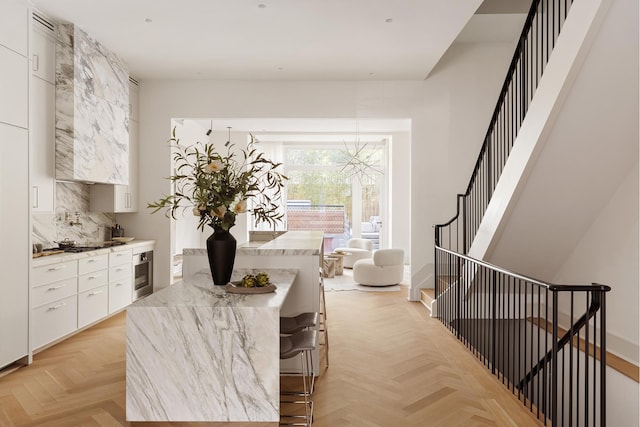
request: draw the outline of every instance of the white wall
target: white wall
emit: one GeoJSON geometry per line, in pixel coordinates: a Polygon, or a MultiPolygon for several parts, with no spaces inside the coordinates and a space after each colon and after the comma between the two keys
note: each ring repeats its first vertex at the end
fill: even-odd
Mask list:
{"type": "Polygon", "coordinates": [[[486,259],[492,263],[529,276],[555,283],[575,283],[586,284],[597,281],[614,287],[608,298],[608,330],[612,335],[607,347],[633,361],[638,361],[639,322],[638,305],[638,153],[639,128],[638,77],[638,0],[615,0],[605,7],[601,24],[594,27],[594,38],[581,66],[575,75],[553,123],[541,142],[543,146],[523,185],[516,203],[505,220],[498,239],[486,259]]]}
{"type": "Polygon", "coordinates": [[[387,229],[383,232],[388,233],[388,246],[392,248],[404,249],[405,263],[411,264],[411,210],[406,210],[410,203],[409,196],[411,193],[411,165],[410,161],[411,151],[411,135],[405,132],[397,132],[392,134],[390,145],[389,174],[392,177],[388,201],[390,208],[390,218],[387,218],[387,229]]]}
{"type": "MultiPolygon", "coordinates": [[[[184,248],[202,247],[202,241],[207,239],[204,233],[197,229],[198,221],[198,217],[194,216],[190,210],[184,211],[180,210],[176,212],[177,220],[173,222],[174,232],[175,238],[173,242],[172,254],[181,254],[184,248]]],[[[205,143],[209,141],[204,140],[206,130],[193,121],[186,121],[182,124],[176,122],[176,137],[180,140],[180,144],[191,145],[197,141],[205,143]]],[[[145,200],[146,203],[151,200],[145,200]]],[[[162,214],[158,212],[156,215],[162,214]]]]}
{"type": "MultiPolygon", "coordinates": [[[[476,157],[501,85],[513,48],[510,44],[467,45],[454,46],[427,81],[340,82],[283,82],[184,80],[150,80],[140,82],[140,199],[142,205],[169,193],[170,187],[166,178],[171,172],[170,152],[166,143],[171,131],[170,119],[179,117],[212,118],[405,118],[411,120],[411,147],[403,147],[404,154],[394,154],[394,168],[404,167],[395,162],[410,149],[412,177],[405,189],[393,189],[396,208],[392,220],[411,224],[410,249],[414,286],[424,284],[423,272],[433,267],[433,224],[445,221],[453,214],[456,193],[463,190],[476,157]],[[412,193],[405,195],[406,203],[397,195],[410,186],[412,193]]],[[[169,221],[162,214],[150,215],[149,210],[141,209],[139,214],[128,217],[124,226],[135,231],[137,236],[156,239],[156,283],[158,287],[167,286],[170,280],[171,240],[169,221]]],[[[406,246],[409,235],[400,240],[403,227],[393,231],[394,244],[406,246]]]]}
{"type": "Polygon", "coordinates": [[[620,356],[636,364],[639,364],[638,343],[640,318],[638,312],[638,302],[640,298],[639,285],[640,281],[639,270],[639,261],[640,257],[638,240],[639,230],[638,222],[639,212],[638,162],[636,158],[636,163],[619,188],[612,192],[611,199],[584,234],[553,279],[553,283],[573,283],[586,284],[594,282],[609,285],[613,289],[607,295],[607,314],[608,348],[620,356]]]}
{"type": "MultiPolygon", "coordinates": [[[[247,148],[248,132],[233,132],[229,135],[226,128],[214,125],[213,132],[209,136],[205,135],[211,124],[207,121],[186,119],[176,125],[176,137],[180,140],[180,144],[187,146],[194,145],[198,142],[203,143],[213,143],[219,153],[224,155],[226,151],[224,144],[230,139],[238,156],[241,156],[239,149],[247,148]]],[[[192,211],[190,209],[177,211],[177,219],[173,222],[174,230],[173,249],[172,253],[181,254],[184,248],[205,248],[207,239],[213,232],[211,227],[205,226],[203,231],[198,230],[199,217],[193,216],[192,211]]],[[[230,229],[238,243],[246,242],[248,238],[247,223],[247,215],[237,215],[235,226],[230,229]]]]}
{"type": "MultiPolygon", "coordinates": [[[[454,44],[445,55],[426,81],[425,91],[419,95],[425,97],[416,107],[419,111],[412,127],[412,142],[411,146],[412,172],[412,288],[428,286],[433,288],[433,224],[443,223],[452,218],[456,210],[456,194],[464,193],[479,152],[515,47],[508,43],[493,44],[454,44]]],[[[409,298],[416,299],[420,296],[412,292],[409,298]]]]}

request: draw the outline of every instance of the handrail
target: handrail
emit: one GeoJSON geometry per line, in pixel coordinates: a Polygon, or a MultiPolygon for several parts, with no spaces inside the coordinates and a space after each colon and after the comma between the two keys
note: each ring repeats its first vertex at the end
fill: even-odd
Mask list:
{"type": "Polygon", "coordinates": [[[435,315],[464,342],[519,399],[548,425],[606,425],[606,312],[605,295],[611,288],[602,284],[580,285],[555,284],[528,277],[471,257],[467,255],[489,204],[568,13],[573,0],[533,0],[494,110],[477,159],[464,194],[457,194],[455,216],[445,223],[434,225],[435,257],[435,315]],[[568,317],[573,325],[557,340],[560,306],[569,306],[568,317]],[[529,315],[542,319],[552,327],[551,338],[532,322],[523,322],[529,315]],[[576,336],[585,341],[587,350],[582,354],[568,345],[576,336]],[[596,347],[599,343],[600,365],[596,366],[596,347]],[[592,357],[588,349],[590,341],[594,349],[592,357]]]}
{"type": "Polygon", "coordinates": [[[435,273],[437,286],[445,286],[436,301],[435,314],[491,371],[495,376],[535,414],[546,423],[550,421],[551,425],[605,425],[606,365],[606,310],[605,297],[612,287],[603,284],[579,285],[556,284],[536,279],[436,245],[435,273]],[[561,311],[571,325],[566,332],[559,332],[561,311]],[[571,345],[577,336],[585,344],[581,347],[571,345]]]}
{"type": "Polygon", "coordinates": [[[607,292],[611,290],[611,286],[595,283],[588,285],[578,285],[554,284],[514,272],[502,267],[500,267],[482,260],[477,259],[442,247],[436,246],[437,249],[441,251],[455,256],[468,261],[472,261],[476,265],[490,269],[499,273],[505,274],[517,279],[523,280],[546,288],[551,291],[563,292],[566,291],[570,292],[573,291],[602,291],[607,292]]]}
{"type": "Polygon", "coordinates": [[[443,227],[452,227],[462,214],[461,222],[455,232],[456,245],[462,245],[461,253],[467,253],[479,226],[510,153],[547,64],[573,0],[533,0],[522,30],[504,82],[502,86],[476,161],[464,193],[458,196],[458,204],[455,216],[447,222],[435,226],[436,242],[443,227]],[[461,196],[464,207],[460,207],[461,196]]]}

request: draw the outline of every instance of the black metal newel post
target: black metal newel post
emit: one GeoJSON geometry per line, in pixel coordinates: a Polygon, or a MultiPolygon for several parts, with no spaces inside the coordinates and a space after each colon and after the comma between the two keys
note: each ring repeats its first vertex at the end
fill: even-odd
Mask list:
{"type": "MultiPolygon", "coordinates": [[[[558,395],[557,387],[558,387],[558,357],[552,357],[551,376],[551,388],[550,392],[551,404],[551,413],[549,417],[551,421],[551,425],[555,427],[557,425],[558,395]]],[[[553,355],[558,355],[558,339],[557,335],[558,319],[558,292],[553,291],[552,325],[552,329],[551,333],[553,338],[552,343],[552,349],[553,355]]]]}

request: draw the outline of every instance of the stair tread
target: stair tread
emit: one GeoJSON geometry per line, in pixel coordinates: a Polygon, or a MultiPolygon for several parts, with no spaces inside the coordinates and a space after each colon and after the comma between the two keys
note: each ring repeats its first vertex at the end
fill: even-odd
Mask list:
{"type": "Polygon", "coordinates": [[[435,291],[435,289],[434,288],[424,288],[420,290],[421,294],[424,296],[430,297],[432,299],[434,299],[435,291]]]}
{"type": "Polygon", "coordinates": [[[434,291],[436,291],[432,288],[424,288],[420,290],[421,297],[420,295],[420,299],[421,301],[430,311],[431,309],[431,305],[435,298],[434,297],[434,291]]]}

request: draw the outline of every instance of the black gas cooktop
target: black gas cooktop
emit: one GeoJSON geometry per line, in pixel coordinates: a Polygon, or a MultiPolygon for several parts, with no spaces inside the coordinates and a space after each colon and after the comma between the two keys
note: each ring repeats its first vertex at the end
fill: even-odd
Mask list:
{"type": "Polygon", "coordinates": [[[44,251],[50,251],[61,250],[68,253],[78,253],[96,250],[115,246],[119,246],[125,244],[125,242],[105,242],[98,245],[86,246],[77,246],[61,248],[57,247],[58,248],[48,248],[42,250],[44,251]]]}

